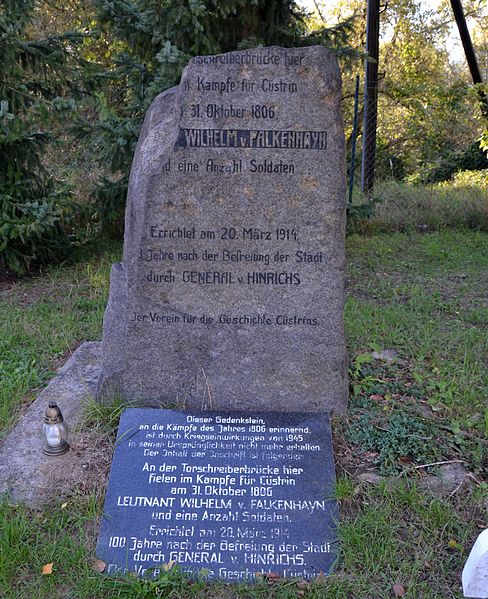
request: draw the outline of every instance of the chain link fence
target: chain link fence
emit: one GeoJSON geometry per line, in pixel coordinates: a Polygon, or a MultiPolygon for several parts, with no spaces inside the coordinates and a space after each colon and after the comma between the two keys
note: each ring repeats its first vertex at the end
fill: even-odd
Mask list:
{"type": "MultiPolygon", "coordinates": [[[[368,135],[375,134],[376,143],[365,147],[363,83],[358,75],[354,97],[349,96],[344,107],[348,169],[348,212],[350,229],[370,232],[415,229],[423,232],[444,228],[473,228],[488,230],[488,160],[486,152],[481,151],[476,137],[469,140],[470,131],[466,131],[466,110],[477,111],[475,96],[466,100],[467,108],[460,114],[453,111],[449,118],[452,122],[446,122],[446,111],[437,118],[443,119],[442,126],[447,129],[443,134],[452,137],[452,144],[435,143],[436,113],[432,114],[433,141],[428,139],[427,120],[420,125],[414,121],[405,126],[400,110],[380,92],[377,107],[377,117],[366,124],[368,135]],[[417,135],[411,133],[418,124],[417,135]]],[[[478,135],[482,134],[479,123],[478,135]]]]}

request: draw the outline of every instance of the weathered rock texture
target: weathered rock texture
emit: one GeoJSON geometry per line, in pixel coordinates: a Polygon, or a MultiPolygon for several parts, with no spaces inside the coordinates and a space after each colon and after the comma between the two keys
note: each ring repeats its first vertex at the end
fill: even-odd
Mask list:
{"type": "Polygon", "coordinates": [[[188,406],[289,411],[343,410],[347,398],[346,357],[343,324],[344,290],[345,167],[343,130],[340,109],[341,82],[336,56],[321,47],[290,49],[272,47],[192,59],[184,72],[180,85],[158,96],[147,113],[132,166],[128,198],[123,262],[113,266],[109,301],[105,317],[102,351],[104,382],[101,395],[117,390],[125,397],[146,404],[184,404],[188,406]]]}
{"type": "Polygon", "coordinates": [[[59,499],[73,492],[76,488],[85,486],[87,476],[94,476],[90,471],[90,464],[93,457],[74,430],[81,422],[87,399],[95,397],[101,374],[99,359],[100,343],[88,342],[81,345],[29,407],[21,420],[0,443],[0,493],[8,493],[12,501],[23,502],[33,505],[59,499]],[[45,411],[50,401],[57,402],[71,431],[69,438],[71,450],[62,456],[48,457],[42,453],[43,438],[41,432],[45,411]]]}

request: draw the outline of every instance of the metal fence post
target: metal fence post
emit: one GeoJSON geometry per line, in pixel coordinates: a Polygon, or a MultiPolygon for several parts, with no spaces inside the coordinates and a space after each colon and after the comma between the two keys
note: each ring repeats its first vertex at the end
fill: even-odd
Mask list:
{"type": "Polygon", "coordinates": [[[359,87],[360,81],[359,74],[356,78],[354,109],[353,127],[352,136],[351,156],[349,178],[349,199],[348,197],[349,204],[352,204],[352,200],[354,183],[354,178],[356,151],[357,126],[358,118],[359,87]]]}
{"type": "Polygon", "coordinates": [[[364,99],[364,119],[362,157],[362,192],[367,195],[372,191],[374,182],[376,143],[377,113],[378,79],[380,0],[368,0],[367,13],[366,50],[367,54],[365,70],[364,99]]]}

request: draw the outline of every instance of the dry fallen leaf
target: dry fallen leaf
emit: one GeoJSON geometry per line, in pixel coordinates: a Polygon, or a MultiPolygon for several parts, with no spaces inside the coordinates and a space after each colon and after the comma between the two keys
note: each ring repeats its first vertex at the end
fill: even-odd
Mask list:
{"type": "Polygon", "coordinates": [[[94,569],[99,572],[102,573],[103,573],[106,567],[106,563],[104,561],[100,560],[96,560],[94,563],[94,569]]]}
{"type": "Polygon", "coordinates": [[[45,575],[51,575],[52,573],[53,566],[53,562],[45,564],[42,568],[42,574],[45,575]]]}
{"type": "Polygon", "coordinates": [[[405,590],[404,586],[401,584],[394,584],[393,586],[393,590],[395,597],[402,597],[404,596],[406,591],[405,590]]]}
{"type": "Polygon", "coordinates": [[[61,509],[65,509],[68,505],[68,503],[66,502],[61,505],[61,509]]]}
{"type": "Polygon", "coordinates": [[[172,569],[176,562],[174,561],[176,560],[172,560],[165,564],[163,564],[163,569],[166,571],[168,571],[172,569]]]}

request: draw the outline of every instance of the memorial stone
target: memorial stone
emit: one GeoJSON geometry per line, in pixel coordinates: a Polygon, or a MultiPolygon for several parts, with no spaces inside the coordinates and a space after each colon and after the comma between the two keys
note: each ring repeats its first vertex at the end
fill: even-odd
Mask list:
{"type": "Polygon", "coordinates": [[[156,576],[176,562],[185,573],[233,582],[254,580],[257,575],[276,574],[282,577],[307,579],[330,572],[337,555],[336,523],[337,504],[334,498],[334,464],[328,415],[319,413],[227,412],[210,411],[194,412],[133,408],[125,411],[121,419],[97,548],[97,556],[106,563],[106,574],[119,575],[131,572],[141,576],[156,576]]]}
{"type": "Polygon", "coordinates": [[[189,407],[299,411],[345,410],[347,398],[347,364],[343,325],[344,291],[345,170],[343,129],[340,110],[341,82],[336,56],[322,47],[288,49],[273,47],[238,51],[216,56],[202,56],[191,59],[178,86],[158,96],[147,113],[133,161],[127,203],[123,262],[113,266],[102,343],[103,384],[100,396],[116,388],[123,397],[158,406],[178,401],[189,407]]]}

